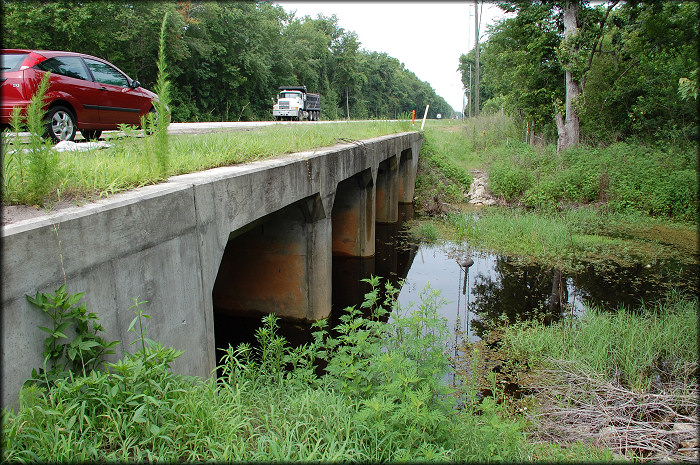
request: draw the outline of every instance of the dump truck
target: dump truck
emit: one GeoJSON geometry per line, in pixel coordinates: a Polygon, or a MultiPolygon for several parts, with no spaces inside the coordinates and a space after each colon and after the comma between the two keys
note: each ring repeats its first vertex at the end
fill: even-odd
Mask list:
{"type": "Polygon", "coordinates": [[[280,86],[277,101],[273,106],[273,115],[277,121],[286,120],[298,120],[307,119],[310,121],[318,121],[321,113],[320,98],[320,94],[307,92],[306,86],[280,86]]]}

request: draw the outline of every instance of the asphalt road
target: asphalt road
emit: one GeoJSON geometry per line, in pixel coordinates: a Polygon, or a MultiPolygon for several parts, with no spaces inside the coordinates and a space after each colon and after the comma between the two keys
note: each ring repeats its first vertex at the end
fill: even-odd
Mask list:
{"type": "MultiPolygon", "coordinates": [[[[202,134],[216,132],[224,132],[251,129],[273,125],[294,125],[317,124],[342,123],[348,123],[365,122],[353,120],[349,121],[341,120],[335,121],[317,121],[313,122],[305,121],[268,121],[246,122],[209,122],[187,123],[171,123],[168,128],[168,134],[202,134]]],[[[121,131],[103,131],[101,138],[103,140],[107,134],[117,134],[121,131]]],[[[18,134],[24,142],[30,133],[22,132],[18,134]]],[[[79,130],[76,134],[75,142],[79,142],[83,140],[79,130]]]]}

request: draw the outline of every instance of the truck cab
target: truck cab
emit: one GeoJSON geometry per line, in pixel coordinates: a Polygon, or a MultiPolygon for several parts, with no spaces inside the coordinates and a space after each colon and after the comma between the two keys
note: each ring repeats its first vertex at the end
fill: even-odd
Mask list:
{"type": "Polygon", "coordinates": [[[320,105],[320,95],[316,93],[308,93],[305,86],[280,86],[277,101],[273,106],[273,115],[276,120],[298,120],[307,119],[310,121],[316,121],[319,119],[321,110],[320,105]]]}
{"type": "Polygon", "coordinates": [[[295,90],[281,90],[278,96],[277,102],[273,107],[273,115],[277,120],[286,119],[300,119],[300,113],[305,109],[305,93],[295,90]]]}

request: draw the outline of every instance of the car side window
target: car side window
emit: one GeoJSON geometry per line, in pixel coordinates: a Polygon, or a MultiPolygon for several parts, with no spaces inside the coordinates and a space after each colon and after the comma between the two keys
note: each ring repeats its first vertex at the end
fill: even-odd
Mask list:
{"type": "Polygon", "coordinates": [[[68,57],[55,57],[47,59],[37,65],[38,68],[42,70],[51,72],[51,73],[84,80],[90,80],[83,64],[79,57],[68,57]]]}
{"type": "Polygon", "coordinates": [[[129,85],[128,78],[119,71],[113,67],[103,62],[85,58],[85,62],[92,73],[95,80],[100,83],[123,87],[128,87],[129,85]]]}

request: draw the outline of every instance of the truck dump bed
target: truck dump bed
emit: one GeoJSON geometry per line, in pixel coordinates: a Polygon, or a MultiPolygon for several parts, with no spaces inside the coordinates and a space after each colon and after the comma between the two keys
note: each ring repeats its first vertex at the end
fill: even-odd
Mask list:
{"type": "Polygon", "coordinates": [[[306,110],[315,111],[320,111],[321,108],[320,103],[320,94],[316,93],[307,93],[306,110]]]}

